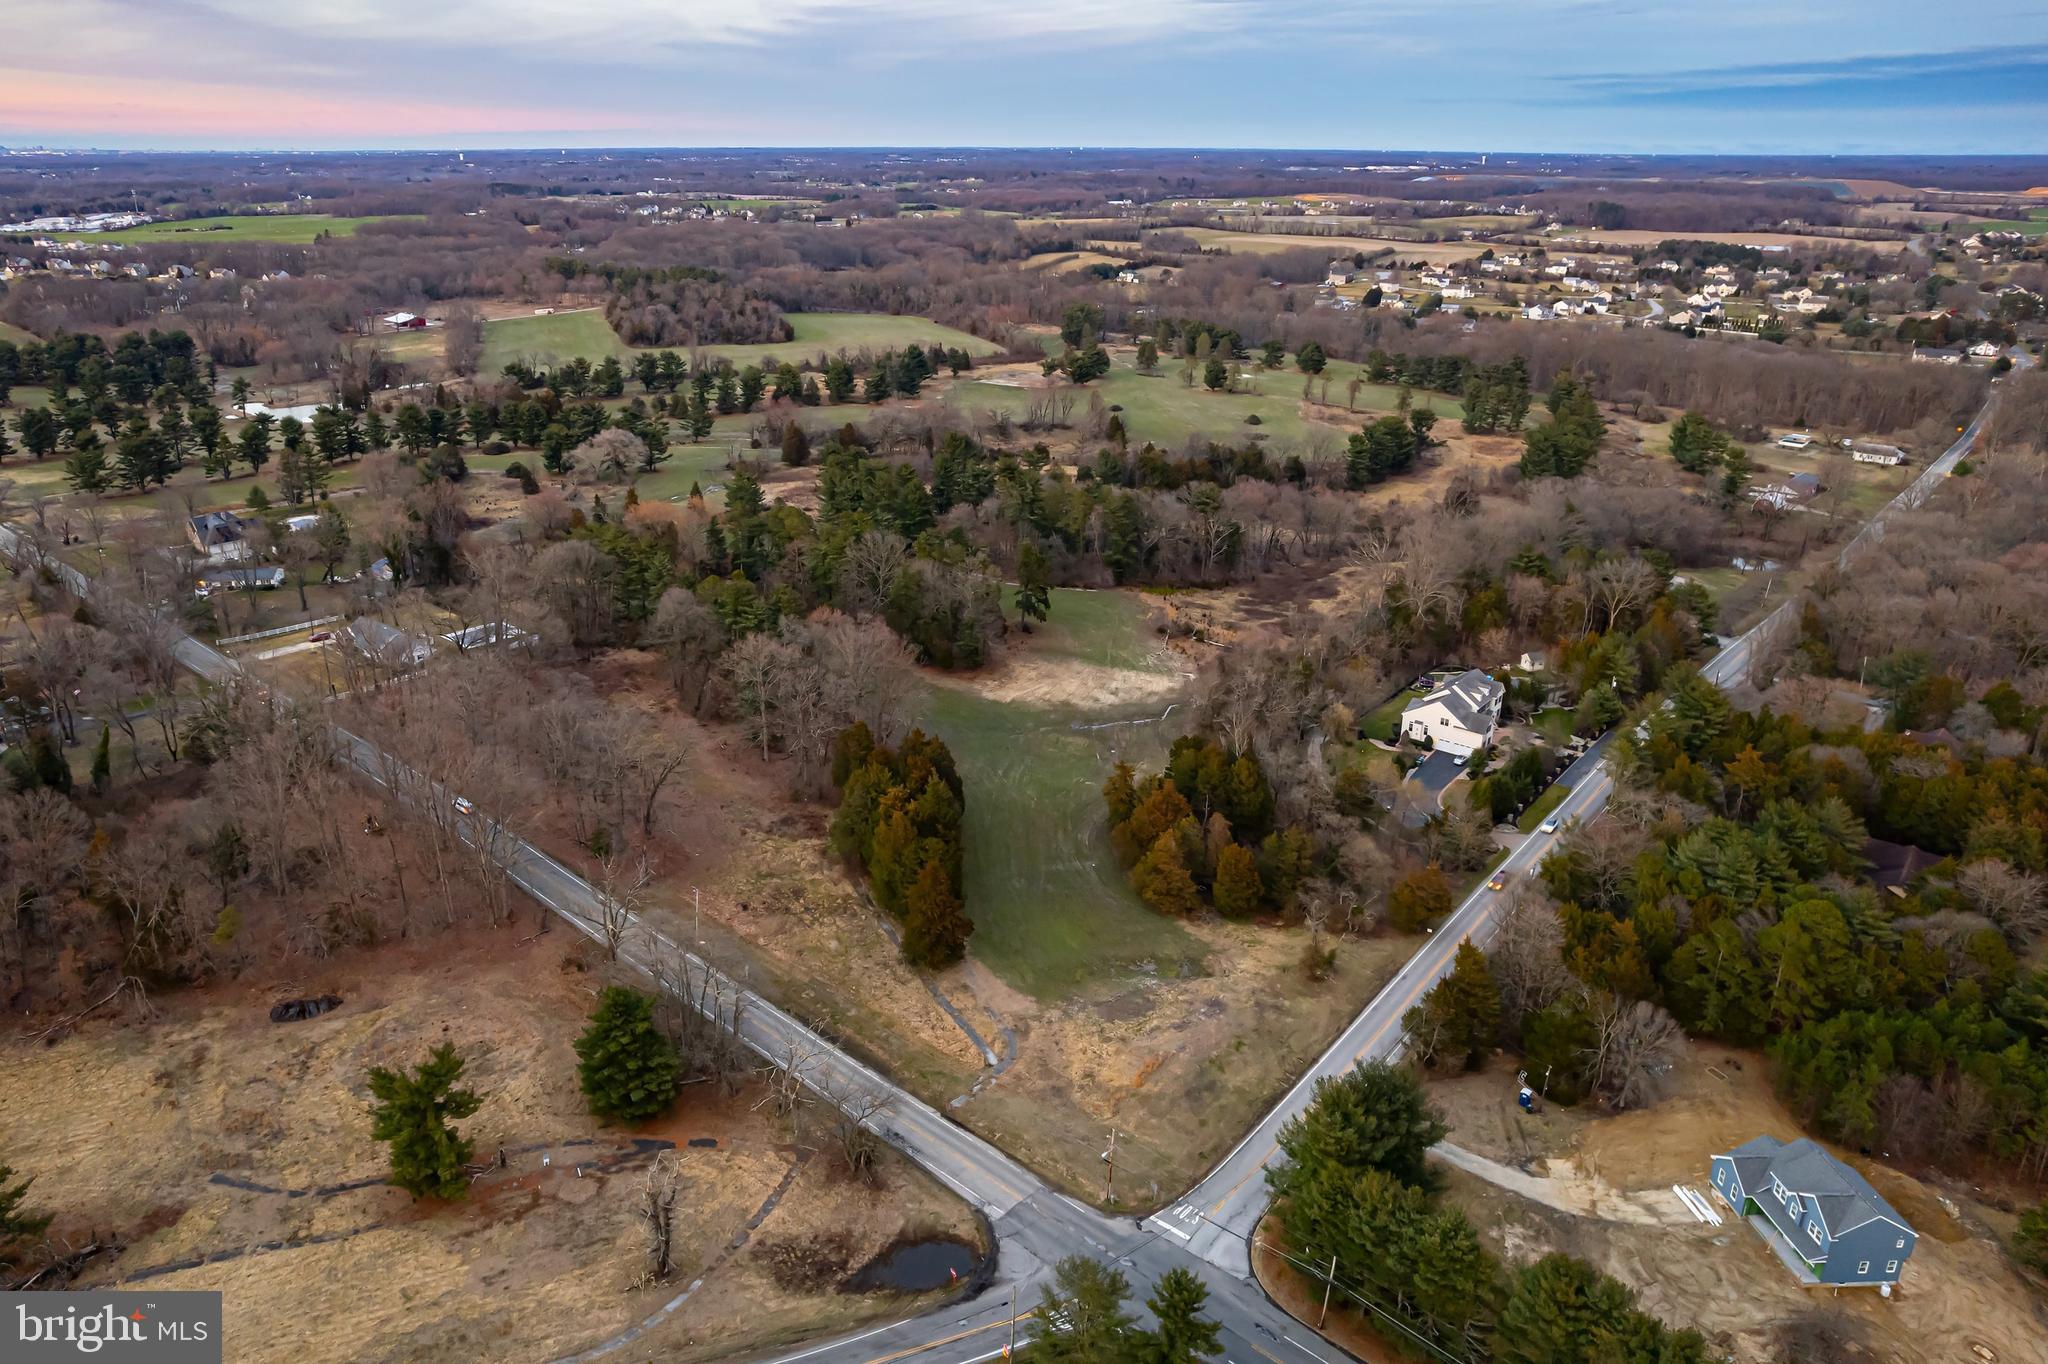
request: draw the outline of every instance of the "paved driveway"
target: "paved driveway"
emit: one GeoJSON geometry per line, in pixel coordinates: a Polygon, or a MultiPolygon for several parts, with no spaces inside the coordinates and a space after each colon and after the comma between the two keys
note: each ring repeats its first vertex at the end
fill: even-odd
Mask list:
{"type": "Polygon", "coordinates": [[[1451,753],[1438,751],[1427,755],[1408,775],[1409,788],[1404,792],[1408,799],[1408,808],[1404,813],[1404,822],[1411,827],[1420,827],[1440,811],[1443,791],[1466,770],[1454,762],[1451,753]]]}

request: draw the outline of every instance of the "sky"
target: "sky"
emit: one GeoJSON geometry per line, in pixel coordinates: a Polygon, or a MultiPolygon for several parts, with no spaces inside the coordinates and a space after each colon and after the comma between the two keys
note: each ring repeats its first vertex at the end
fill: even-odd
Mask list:
{"type": "Polygon", "coordinates": [[[2048,149],[2048,5],[2039,0],[1500,0],[1007,0],[159,0],[0,0],[0,144],[174,149],[654,146],[1105,146],[1871,154],[2040,153],[2048,149]]]}

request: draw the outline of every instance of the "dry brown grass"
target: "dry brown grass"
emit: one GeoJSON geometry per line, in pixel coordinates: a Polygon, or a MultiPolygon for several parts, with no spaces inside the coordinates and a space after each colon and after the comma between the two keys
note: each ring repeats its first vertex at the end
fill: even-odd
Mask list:
{"type": "MultiPolygon", "coordinates": [[[[893,1158],[882,1188],[850,1197],[830,1158],[790,1144],[746,1093],[731,1101],[692,1086],[671,1116],[631,1131],[605,1127],[584,1112],[570,1048],[598,981],[563,966],[564,934],[521,946],[510,929],[306,965],[295,977],[171,997],[157,1025],[93,1024],[49,1047],[16,1047],[0,1057],[0,1140],[68,1235],[113,1231],[128,1242],[120,1257],[95,1264],[81,1285],[224,1290],[232,1357],[243,1360],[544,1359],[585,1347],[648,1316],[711,1266],[796,1164],[803,1170],[758,1235],[843,1235],[850,1270],[912,1226],[975,1238],[965,1205],[893,1158]],[[385,1167],[368,1131],[366,1076],[371,1065],[410,1063],[443,1039],[462,1050],[485,1105],[464,1127],[482,1157],[506,1147],[510,1169],[486,1175],[460,1205],[416,1204],[388,1185],[296,1198],[210,1183],[217,1172],[282,1191],[376,1179],[385,1167]],[[677,1142],[686,1186],[678,1274],[666,1285],[640,1286],[642,1238],[633,1210],[645,1176],[633,1137],[677,1142]],[[265,1009],[272,997],[333,991],[347,999],[339,1011],[311,1022],[272,1026],[265,1009]],[[237,1251],[239,1258],[137,1279],[145,1270],[237,1251]]],[[[902,1308],[900,1301],[783,1293],[742,1249],[646,1339],[668,1358],[721,1358],[902,1308]]]]}

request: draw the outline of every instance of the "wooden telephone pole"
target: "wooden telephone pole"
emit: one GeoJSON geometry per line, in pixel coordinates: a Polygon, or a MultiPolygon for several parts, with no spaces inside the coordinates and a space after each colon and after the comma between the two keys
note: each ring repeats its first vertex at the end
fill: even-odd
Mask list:
{"type": "Polygon", "coordinates": [[[1112,1127],[1109,1132],[1109,1143],[1108,1148],[1102,1157],[1107,1166],[1107,1203],[1113,1207],[1117,1201],[1114,1189],[1114,1175],[1117,1132],[1112,1127]]]}

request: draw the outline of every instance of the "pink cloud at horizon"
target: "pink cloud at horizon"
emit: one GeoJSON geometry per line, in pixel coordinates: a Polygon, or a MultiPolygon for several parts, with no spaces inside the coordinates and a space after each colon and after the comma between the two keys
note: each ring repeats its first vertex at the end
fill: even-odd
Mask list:
{"type": "Polygon", "coordinates": [[[608,110],[569,110],[545,106],[481,104],[403,96],[340,96],[206,82],[93,76],[80,73],[55,74],[0,67],[0,127],[17,133],[66,138],[113,133],[131,139],[142,129],[169,142],[215,137],[234,144],[405,139],[634,130],[644,127],[644,116],[608,110]]]}

